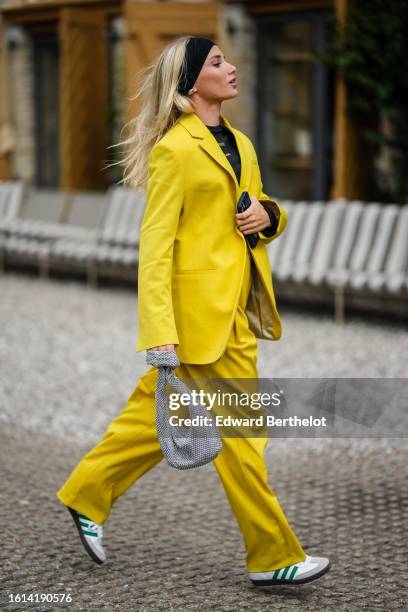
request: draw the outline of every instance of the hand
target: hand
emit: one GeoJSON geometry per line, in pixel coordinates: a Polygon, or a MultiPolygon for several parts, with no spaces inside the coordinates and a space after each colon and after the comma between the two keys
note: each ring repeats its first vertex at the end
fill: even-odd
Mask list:
{"type": "Polygon", "coordinates": [[[271,225],[271,221],[267,212],[255,196],[249,196],[251,200],[251,204],[246,211],[240,213],[236,213],[235,217],[238,229],[244,234],[251,234],[262,230],[271,225]]]}
{"type": "Polygon", "coordinates": [[[167,344],[165,345],[161,345],[154,347],[151,348],[151,350],[158,351],[166,351],[175,350],[175,344],[167,344]]]}

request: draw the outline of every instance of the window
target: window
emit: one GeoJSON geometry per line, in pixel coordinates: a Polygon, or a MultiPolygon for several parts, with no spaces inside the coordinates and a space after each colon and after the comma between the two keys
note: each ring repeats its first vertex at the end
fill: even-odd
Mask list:
{"type": "Polygon", "coordinates": [[[34,86],[34,122],[35,144],[35,184],[39,187],[52,187],[57,188],[59,184],[59,94],[59,53],[57,33],[54,31],[49,33],[33,36],[34,86]]]}
{"type": "Polygon", "coordinates": [[[295,13],[263,17],[257,23],[258,58],[257,99],[258,106],[257,119],[257,138],[259,158],[265,191],[279,197],[296,200],[308,200],[327,199],[330,193],[332,157],[333,107],[333,79],[327,68],[313,59],[313,52],[323,49],[328,12],[295,13]]]}
{"type": "MultiPolygon", "coordinates": [[[[123,139],[124,135],[120,133],[126,119],[125,114],[125,60],[124,37],[124,20],[122,16],[113,18],[109,23],[108,72],[108,93],[109,97],[108,106],[109,120],[108,131],[109,145],[116,144],[123,139]]],[[[124,168],[120,165],[114,165],[109,167],[108,172],[108,178],[109,184],[116,184],[122,179],[124,168]]],[[[109,163],[118,162],[123,156],[126,151],[121,147],[114,146],[113,148],[107,149],[106,155],[109,163]]]]}

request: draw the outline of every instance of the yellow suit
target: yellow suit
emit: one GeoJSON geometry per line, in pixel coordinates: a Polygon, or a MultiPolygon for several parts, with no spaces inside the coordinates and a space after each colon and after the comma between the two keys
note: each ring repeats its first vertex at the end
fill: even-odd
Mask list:
{"type": "Polygon", "coordinates": [[[241,160],[241,179],[239,185],[233,169],[214,137],[196,113],[182,115],[175,124],[151,150],[149,161],[150,176],[147,190],[146,207],[141,226],[138,277],[139,335],[136,350],[141,351],[158,345],[175,344],[178,357],[181,362],[196,364],[210,363],[218,360],[224,352],[234,320],[242,284],[246,250],[244,234],[237,228],[235,218],[237,201],[243,191],[272,206],[279,215],[279,223],[276,233],[270,238],[259,232],[260,239],[252,254],[255,265],[246,312],[251,329],[257,338],[277,340],[281,337],[281,322],[276,306],[272,282],[272,273],[265,244],[279,236],[286,226],[287,216],[284,210],[264,193],[255,149],[247,136],[231,126],[225,116],[220,117],[235,136],[241,160]]]}
{"type": "MultiPolygon", "coordinates": [[[[286,214],[281,208],[278,230],[272,238],[260,235],[262,240],[252,252],[235,224],[235,201],[244,188],[261,200],[265,200],[254,149],[248,138],[234,129],[242,162],[242,185],[237,185],[233,171],[215,139],[196,115],[183,116],[152,150],[146,212],[142,226],[139,269],[139,288],[140,332],[138,350],[162,344],[179,343],[177,350],[181,365],[174,370],[178,378],[205,382],[197,387],[212,390],[212,381],[222,380],[221,391],[247,392],[251,389],[256,392],[258,376],[256,336],[277,339],[281,331],[273,294],[270,268],[264,243],[276,237],[286,225],[286,214]]],[[[120,414],[112,421],[98,445],[86,454],[57,493],[60,501],[100,524],[106,523],[115,502],[143,475],[163,459],[156,428],[156,390],[158,370],[151,366],[141,377],[120,414]]],[[[249,572],[271,571],[304,560],[306,554],[285,515],[273,490],[269,485],[263,453],[269,439],[256,436],[228,436],[223,430],[223,449],[213,462],[242,533],[246,552],[246,567],[249,572]]]]}

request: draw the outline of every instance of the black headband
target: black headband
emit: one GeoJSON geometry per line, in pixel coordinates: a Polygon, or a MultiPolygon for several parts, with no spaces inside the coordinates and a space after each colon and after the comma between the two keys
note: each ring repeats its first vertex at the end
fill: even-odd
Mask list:
{"type": "Polygon", "coordinates": [[[181,69],[178,82],[177,91],[183,95],[187,95],[189,90],[192,88],[198,76],[210,50],[216,43],[207,38],[201,37],[191,37],[186,46],[186,70],[183,71],[183,66],[181,69]]]}

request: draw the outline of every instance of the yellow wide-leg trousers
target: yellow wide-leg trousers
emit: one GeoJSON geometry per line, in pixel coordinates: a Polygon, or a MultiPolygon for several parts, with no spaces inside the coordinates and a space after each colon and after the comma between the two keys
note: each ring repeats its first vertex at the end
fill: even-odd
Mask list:
{"type": "MultiPolygon", "coordinates": [[[[151,366],[141,378],[122,411],[111,423],[97,446],[84,456],[65,483],[56,494],[60,501],[100,524],[105,523],[115,502],[139,478],[164,458],[157,437],[155,419],[155,392],[157,377],[157,369],[151,366]]],[[[286,518],[275,493],[268,485],[268,477],[263,454],[269,438],[257,437],[222,437],[223,449],[213,462],[241,531],[246,551],[246,569],[250,572],[265,572],[287,566],[305,560],[306,554],[286,518]]],[[[255,336],[249,327],[245,311],[251,280],[251,255],[248,247],[242,288],[232,331],[224,354],[216,363],[200,365],[182,363],[174,370],[177,377],[197,379],[204,378],[246,378],[257,379],[257,344],[255,336]]]]}

